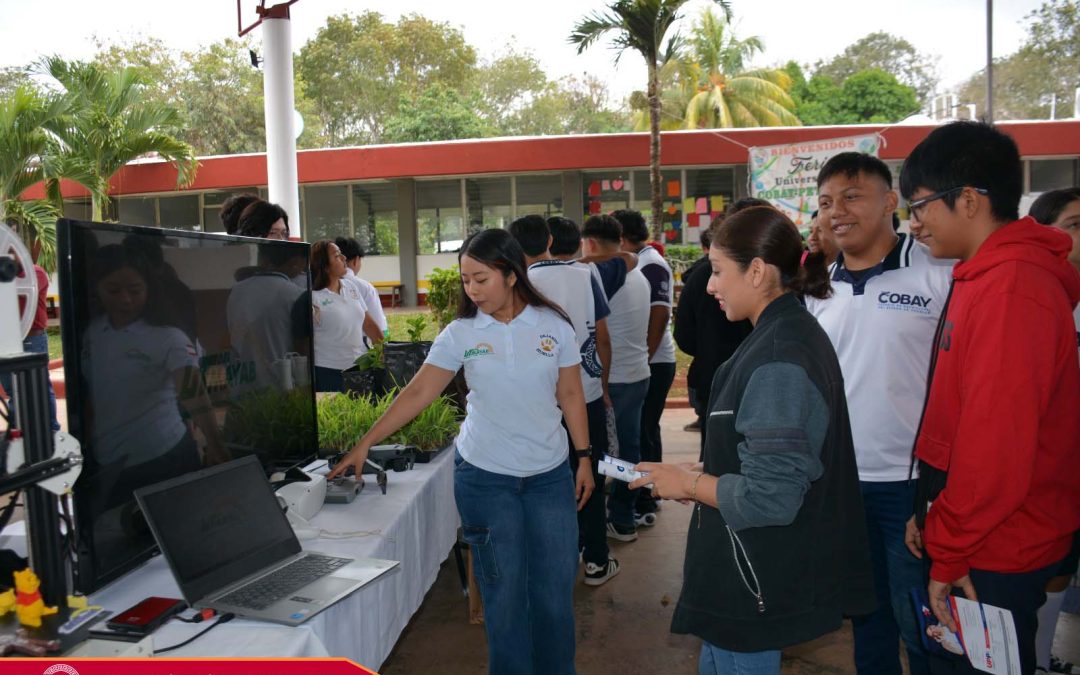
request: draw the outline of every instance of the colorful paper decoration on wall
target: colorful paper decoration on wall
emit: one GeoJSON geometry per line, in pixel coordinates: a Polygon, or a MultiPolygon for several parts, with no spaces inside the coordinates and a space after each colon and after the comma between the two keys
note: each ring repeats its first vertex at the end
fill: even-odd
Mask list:
{"type": "Polygon", "coordinates": [[[684,200],[683,204],[684,208],[683,209],[684,213],[696,213],[695,199],[689,197],[684,200]]]}
{"type": "Polygon", "coordinates": [[[725,203],[725,198],[721,195],[715,195],[710,197],[711,212],[721,212],[725,211],[726,204],[725,203]]]}
{"type": "Polygon", "coordinates": [[[601,211],[601,202],[594,200],[589,200],[589,211],[590,215],[598,215],[601,211]]]}
{"type": "Polygon", "coordinates": [[[670,197],[676,198],[680,197],[681,193],[681,185],[679,180],[672,180],[667,182],[667,196],[670,197]]]}
{"type": "Polygon", "coordinates": [[[696,205],[695,212],[700,214],[709,212],[708,203],[708,199],[704,197],[696,199],[696,205]]]}
{"type": "Polygon", "coordinates": [[[593,181],[589,184],[588,191],[588,195],[591,197],[596,197],[600,196],[601,189],[601,185],[599,181],[593,181]]]}
{"type": "Polygon", "coordinates": [[[625,185],[624,181],[620,179],[616,179],[611,181],[611,189],[615,191],[622,191],[625,185]]]}
{"type": "Polygon", "coordinates": [[[610,191],[611,189],[611,182],[608,180],[603,180],[601,186],[601,190],[604,191],[610,191]]]}

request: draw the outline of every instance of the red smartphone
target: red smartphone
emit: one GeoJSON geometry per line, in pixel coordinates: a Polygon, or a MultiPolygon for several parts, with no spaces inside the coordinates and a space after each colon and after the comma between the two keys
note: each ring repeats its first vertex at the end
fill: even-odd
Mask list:
{"type": "Polygon", "coordinates": [[[187,608],[186,603],[181,599],[158,597],[150,597],[110,619],[106,624],[109,629],[120,632],[145,635],[154,631],[170,618],[187,608]]]}

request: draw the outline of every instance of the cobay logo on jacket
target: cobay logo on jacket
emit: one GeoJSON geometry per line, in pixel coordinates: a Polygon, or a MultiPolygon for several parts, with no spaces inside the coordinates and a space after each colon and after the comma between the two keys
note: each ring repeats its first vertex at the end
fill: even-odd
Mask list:
{"type": "Polygon", "coordinates": [[[887,290],[883,290],[878,295],[877,299],[879,308],[884,309],[890,309],[913,312],[921,314],[930,314],[930,305],[932,301],[931,297],[916,294],[892,292],[887,290]]]}

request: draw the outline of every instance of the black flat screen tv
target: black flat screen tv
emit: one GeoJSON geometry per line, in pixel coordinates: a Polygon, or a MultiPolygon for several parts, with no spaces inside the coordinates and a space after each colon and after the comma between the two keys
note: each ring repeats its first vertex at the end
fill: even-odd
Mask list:
{"type": "Polygon", "coordinates": [[[286,469],[317,457],[316,409],[312,381],[313,327],[310,305],[309,244],[61,219],[57,226],[62,330],[68,430],[82,445],[84,468],[74,487],[74,573],[76,589],[87,594],[122,575],[155,554],[155,543],[132,495],[134,489],[241,456],[256,454],[268,472],[286,469]]]}

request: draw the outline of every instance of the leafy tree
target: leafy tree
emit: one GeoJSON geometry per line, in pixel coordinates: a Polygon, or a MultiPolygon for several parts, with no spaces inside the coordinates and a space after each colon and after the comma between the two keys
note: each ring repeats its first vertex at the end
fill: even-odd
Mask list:
{"type": "MultiPolygon", "coordinates": [[[[570,42],[577,46],[579,54],[609,34],[613,36],[613,46],[617,51],[616,62],[629,49],[639,54],[646,62],[648,78],[647,83],[650,141],[651,225],[653,237],[659,240],[662,229],[662,204],[660,162],[660,124],[661,110],[659,70],[672,26],[681,18],[680,11],[688,0],[612,0],[605,10],[586,16],[576,24],[569,38],[570,42]]],[[[729,0],[713,0],[729,19],[731,13],[729,0]]],[[[673,36],[669,42],[678,43],[677,36],[673,36]]]]}
{"type": "Polygon", "coordinates": [[[44,68],[62,87],[70,114],[54,132],[62,146],[62,154],[67,164],[85,169],[78,175],[66,175],[85,186],[91,192],[93,220],[100,220],[108,198],[109,179],[123,166],[134,159],[153,153],[173,164],[178,172],[177,187],[189,184],[194,177],[197,166],[191,146],[177,139],[172,133],[182,124],[177,109],[146,99],[146,85],[138,70],[126,67],[110,73],[97,64],[65,61],[58,57],[48,57],[43,63],[44,68]]]}
{"type": "Polygon", "coordinates": [[[31,77],[30,71],[25,67],[22,66],[0,67],[0,98],[13,94],[15,90],[21,87],[36,90],[37,88],[31,77]]]}
{"type": "Polygon", "coordinates": [[[419,96],[414,99],[403,99],[397,112],[387,120],[383,137],[386,142],[418,142],[448,140],[464,138],[478,138],[490,135],[491,129],[476,112],[477,103],[475,99],[467,99],[455,90],[444,85],[437,83],[429,87],[419,96]]]}
{"type": "Polygon", "coordinates": [[[463,93],[476,68],[476,55],[459,30],[415,14],[403,17],[395,24],[386,22],[380,14],[369,11],[362,14],[330,17],[314,38],[303,46],[295,62],[299,74],[330,145],[337,145],[381,142],[387,120],[396,112],[402,97],[415,101],[429,85],[437,83],[463,93]]]}
{"type": "MultiPolygon", "coordinates": [[[[1080,81],[1076,66],[1080,61],[1080,4],[1075,0],[1048,0],[1026,17],[1028,36],[1016,53],[994,61],[994,116],[996,120],[1049,118],[1051,95],[1056,94],[1056,117],[1061,118],[1074,116],[1074,92],[1080,81]]],[[[985,69],[973,75],[958,91],[960,103],[975,103],[981,111],[986,95],[985,69]]]]}
{"type": "Polygon", "coordinates": [[[482,113],[486,121],[501,132],[510,128],[522,111],[548,90],[550,83],[538,60],[531,53],[520,53],[510,50],[482,65],[473,73],[470,87],[477,93],[482,113]]]}
{"type": "Polygon", "coordinates": [[[807,81],[800,65],[790,61],[784,68],[792,82],[790,93],[796,104],[796,113],[805,125],[857,124],[862,123],[895,123],[918,111],[920,107],[913,88],[899,83],[894,76],[879,69],[871,69],[852,74],[840,86],[828,76],[816,73],[807,81]]]}
{"type": "Polygon", "coordinates": [[[512,113],[501,121],[498,133],[506,135],[549,135],[622,132],[630,129],[626,115],[610,107],[606,82],[594,76],[586,75],[582,77],[566,77],[555,82],[548,82],[542,91],[522,110],[512,113]]]}
{"type": "Polygon", "coordinates": [[[899,82],[913,88],[919,101],[927,101],[934,91],[939,80],[936,70],[936,59],[920,53],[909,41],[884,32],[874,32],[850,45],[839,55],[828,61],[818,62],[814,73],[828,77],[837,83],[842,83],[849,77],[864,70],[879,69],[894,75],[899,82]]]}

